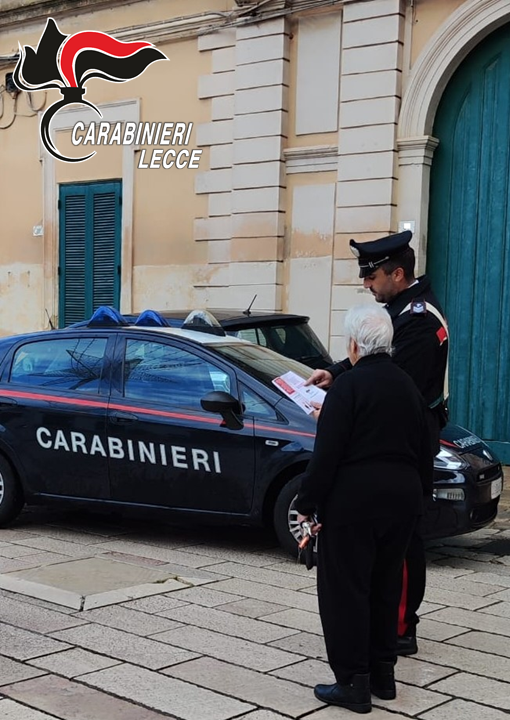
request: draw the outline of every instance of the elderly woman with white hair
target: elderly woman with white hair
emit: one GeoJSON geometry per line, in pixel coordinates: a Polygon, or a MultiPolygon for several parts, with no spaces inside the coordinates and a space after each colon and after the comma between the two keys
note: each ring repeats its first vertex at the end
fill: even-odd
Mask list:
{"type": "Polygon", "coordinates": [[[320,532],[318,547],[318,598],[329,663],[335,676],[336,684],[315,686],[315,696],[322,701],[361,713],[371,711],[371,693],[383,699],[392,699],[396,696],[394,668],[397,657],[397,628],[403,562],[408,543],[422,509],[423,495],[431,488],[433,465],[423,399],[410,377],[390,360],[393,331],[390,315],[382,308],[367,305],[351,309],[345,317],[345,332],[352,369],[338,377],[327,394],[319,416],[314,453],[303,477],[296,503],[301,522],[317,514],[320,532]]]}

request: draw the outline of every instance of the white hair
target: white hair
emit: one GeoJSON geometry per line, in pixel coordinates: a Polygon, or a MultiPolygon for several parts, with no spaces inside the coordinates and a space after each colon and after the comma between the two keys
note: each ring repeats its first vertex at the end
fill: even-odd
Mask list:
{"type": "Polygon", "coordinates": [[[391,353],[393,336],[393,327],[391,319],[387,311],[377,306],[365,305],[352,307],[347,313],[344,322],[347,347],[352,338],[356,343],[360,357],[381,353],[391,353]]]}

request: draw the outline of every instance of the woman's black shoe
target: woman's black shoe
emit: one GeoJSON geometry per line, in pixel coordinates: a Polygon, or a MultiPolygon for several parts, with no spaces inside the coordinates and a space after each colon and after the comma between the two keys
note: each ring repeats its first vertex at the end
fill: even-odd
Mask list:
{"type": "Polygon", "coordinates": [[[397,640],[397,655],[402,656],[406,656],[416,654],[418,651],[417,641],[415,635],[407,635],[403,636],[399,636],[397,640]]]}
{"type": "Polygon", "coordinates": [[[334,705],[348,709],[358,713],[367,713],[371,711],[370,674],[359,674],[353,676],[351,684],[341,685],[336,683],[331,685],[316,685],[314,689],[315,697],[324,703],[334,705]]]}
{"type": "Polygon", "coordinates": [[[372,694],[381,699],[386,700],[391,700],[396,698],[396,688],[393,662],[377,662],[371,667],[370,682],[370,687],[372,694]]]}

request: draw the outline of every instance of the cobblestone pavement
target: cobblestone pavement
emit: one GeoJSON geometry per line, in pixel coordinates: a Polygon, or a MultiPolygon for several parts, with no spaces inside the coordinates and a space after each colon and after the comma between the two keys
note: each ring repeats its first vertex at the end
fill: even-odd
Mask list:
{"type": "MultiPolygon", "coordinates": [[[[166,718],[196,720],[305,718],[316,720],[354,717],[347,711],[324,706],[313,698],[312,685],[333,680],[325,656],[315,592],[315,574],[289,560],[261,531],[228,529],[169,529],[162,524],[44,511],[26,512],[12,528],[0,531],[0,577],[28,571],[45,565],[91,559],[97,564],[104,560],[144,574],[157,570],[174,584],[151,595],[121,602],[112,594],[111,603],[85,611],[0,589],[0,716],[1,720],[159,720],[166,718]]],[[[398,660],[398,699],[390,702],[374,699],[373,720],[413,717],[425,720],[510,720],[510,478],[509,474],[498,520],[490,527],[470,535],[434,543],[429,550],[428,588],[419,629],[419,655],[398,660]]]]}

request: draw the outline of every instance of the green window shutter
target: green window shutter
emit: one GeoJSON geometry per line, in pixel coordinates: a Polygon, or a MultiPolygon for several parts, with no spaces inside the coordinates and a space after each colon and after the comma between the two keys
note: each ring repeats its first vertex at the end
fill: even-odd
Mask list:
{"type": "Polygon", "coordinates": [[[93,195],[93,232],[94,236],[93,249],[92,304],[93,303],[92,311],[103,305],[118,305],[118,290],[119,278],[118,271],[119,261],[117,243],[119,204],[118,194],[114,192],[98,192],[93,195]]]}
{"type": "Polygon", "coordinates": [[[121,181],[100,183],[86,183],[60,186],[60,252],[59,325],[63,327],[88,318],[99,305],[109,305],[119,308],[120,300],[121,211],[121,181]]]}
{"type": "Polygon", "coordinates": [[[63,206],[63,219],[65,230],[65,244],[61,247],[63,259],[61,263],[61,292],[65,299],[65,325],[82,320],[85,316],[86,310],[86,300],[84,290],[85,285],[86,253],[86,202],[85,193],[66,196],[63,206]]]}

